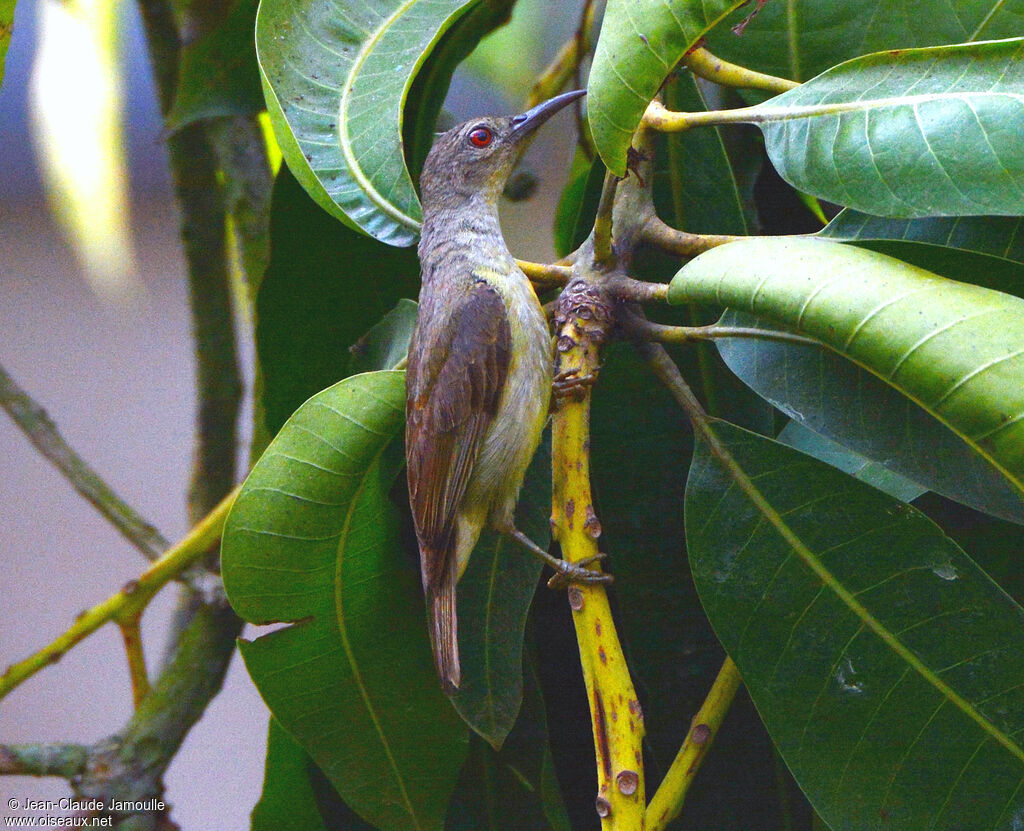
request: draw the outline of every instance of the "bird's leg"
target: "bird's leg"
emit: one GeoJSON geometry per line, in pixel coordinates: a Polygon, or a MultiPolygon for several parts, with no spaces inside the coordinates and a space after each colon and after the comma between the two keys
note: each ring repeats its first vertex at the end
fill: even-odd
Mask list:
{"type": "Polygon", "coordinates": [[[547,581],[550,588],[557,589],[567,588],[571,584],[585,584],[608,583],[613,581],[612,575],[590,570],[586,567],[605,558],[606,554],[600,553],[575,563],[554,557],[513,525],[498,529],[516,541],[532,554],[540,559],[555,571],[554,576],[547,581]]]}

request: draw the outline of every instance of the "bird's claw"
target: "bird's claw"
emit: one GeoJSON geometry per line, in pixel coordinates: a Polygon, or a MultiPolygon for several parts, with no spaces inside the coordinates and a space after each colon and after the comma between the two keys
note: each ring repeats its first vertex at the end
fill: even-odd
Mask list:
{"type": "Polygon", "coordinates": [[[582,399],[582,393],[585,388],[593,386],[597,379],[596,373],[588,373],[581,375],[578,368],[560,372],[554,376],[552,384],[553,396],[556,401],[570,396],[578,399],[582,399]]]}
{"type": "Polygon", "coordinates": [[[561,590],[573,585],[584,585],[607,584],[613,582],[613,575],[591,570],[587,566],[600,561],[608,555],[599,553],[573,563],[561,559],[554,574],[548,581],[549,588],[561,590]]]}

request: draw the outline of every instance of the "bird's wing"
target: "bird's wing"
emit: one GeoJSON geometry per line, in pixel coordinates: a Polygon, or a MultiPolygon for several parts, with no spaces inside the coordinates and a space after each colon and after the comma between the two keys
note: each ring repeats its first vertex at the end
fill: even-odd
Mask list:
{"type": "Polygon", "coordinates": [[[462,500],[484,433],[495,415],[507,377],[511,354],[511,333],[505,306],[499,294],[484,281],[477,281],[460,299],[443,298],[444,319],[434,319],[434,325],[416,327],[407,370],[407,403],[406,450],[410,499],[420,545],[424,588],[435,592],[453,571],[453,540],[456,511],[462,500]]]}

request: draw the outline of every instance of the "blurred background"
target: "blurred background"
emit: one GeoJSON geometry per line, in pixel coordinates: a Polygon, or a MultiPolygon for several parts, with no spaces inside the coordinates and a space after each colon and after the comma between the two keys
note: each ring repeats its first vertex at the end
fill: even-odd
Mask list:
{"type": "MultiPolygon", "coordinates": [[[[173,542],[186,533],[185,500],[192,443],[194,384],[185,275],[156,99],[135,4],[104,0],[18,0],[0,99],[0,363],[51,416],[66,439],[114,489],[173,542]]],[[[22,659],[62,633],[80,611],[102,601],[143,570],[144,560],[37,453],[4,413],[0,416],[0,667],[22,659]]],[[[268,713],[236,656],[223,690],[189,736],[166,776],[166,799],[182,829],[244,830],[261,786],[268,713]]],[[[0,702],[0,742],[94,742],[120,729],[132,713],[131,691],[119,632],[109,624],[0,702]]],[[[519,111],[535,76],[576,27],[579,4],[518,0],[512,24],[489,38],[457,75],[446,106],[458,120],[482,113],[519,111]]],[[[537,227],[538,212],[551,217],[571,156],[572,128],[545,130],[523,164],[540,179],[530,201],[503,205],[503,221],[511,249],[522,258],[551,260],[550,223],[537,227]]],[[[143,616],[143,636],[152,675],[163,649],[166,625],[174,605],[173,587],[161,593],[143,616]]],[[[0,776],[0,818],[8,799],[59,799],[70,794],[63,780],[0,776]]],[[[239,345],[247,379],[252,375],[251,333],[244,318],[239,321],[239,345]]],[[[251,400],[240,420],[240,459],[251,435],[251,400]]]]}

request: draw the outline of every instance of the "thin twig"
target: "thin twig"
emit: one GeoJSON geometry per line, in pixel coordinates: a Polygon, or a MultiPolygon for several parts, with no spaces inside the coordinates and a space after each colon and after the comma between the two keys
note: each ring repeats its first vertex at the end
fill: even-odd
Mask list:
{"type": "Polygon", "coordinates": [[[622,275],[613,275],[605,284],[605,288],[618,300],[635,303],[667,302],[669,285],[665,283],[657,283],[642,281],[622,275]]]}
{"type": "Polygon", "coordinates": [[[527,98],[526,108],[532,107],[556,95],[563,90],[570,79],[575,79],[576,88],[581,88],[580,65],[590,48],[589,32],[593,22],[593,0],[586,0],[581,12],[579,24],[573,35],[557,50],[556,54],[538,76],[527,98]]]}
{"type": "Polygon", "coordinates": [[[187,265],[190,308],[192,316],[198,408],[193,465],[189,494],[189,518],[193,524],[209,512],[234,484],[236,457],[236,424],[242,393],[237,361],[234,324],[226,246],[225,210],[217,182],[217,170],[211,145],[200,123],[188,127],[170,137],[168,143],[172,174],[181,211],[181,236],[187,265]]]}
{"type": "Polygon", "coordinates": [[[642,359],[647,363],[657,377],[665,384],[669,391],[686,412],[696,429],[697,425],[706,422],[707,415],[703,407],[686,382],[677,366],[663,346],[655,343],[644,342],[634,345],[642,359]]]}
{"type": "Polygon", "coordinates": [[[134,706],[137,711],[150,691],[150,687],[140,630],[141,610],[129,614],[118,616],[116,621],[121,633],[128,665],[132,689],[134,706]]]}
{"type": "Polygon", "coordinates": [[[95,507],[120,533],[151,561],[158,559],[169,546],[168,541],[151,525],[114,492],[89,464],[69,446],[43,408],[18,386],[4,368],[0,365],[0,405],[8,414],[41,454],[56,467],[82,497],[95,507]]]}
{"type": "Polygon", "coordinates": [[[18,745],[0,745],[0,775],[49,776],[56,776],[69,779],[79,775],[86,769],[90,749],[85,746],[76,744],[20,744],[18,745]]]}
{"type": "Polygon", "coordinates": [[[724,86],[744,89],[761,90],[777,94],[784,92],[799,86],[799,82],[762,73],[720,59],[701,46],[689,52],[682,61],[695,75],[724,86]]]}
{"type": "Polygon", "coordinates": [[[228,512],[237,494],[237,489],[223,499],[210,514],[188,532],[182,540],[170,548],[136,580],[130,582],[111,597],[82,613],[68,629],[50,644],[27,658],[8,667],[0,678],[0,699],[44,667],[56,662],[75,645],[111,620],[125,620],[142,611],[153,597],[165,584],[206,554],[217,544],[228,512]]]}
{"type": "Polygon", "coordinates": [[[652,799],[646,814],[646,831],[661,831],[679,814],[690,786],[725,717],[742,680],[736,665],[727,656],[707,697],[692,721],[690,729],[677,755],[652,799]]]}
{"type": "MultiPolygon", "coordinates": [[[[590,36],[593,27],[595,11],[595,0],[585,0],[580,16],[580,21],[574,34],[574,38],[577,44],[577,57],[574,67],[574,77],[575,89],[583,88],[582,69],[582,64],[591,47],[590,36]]],[[[577,132],[577,144],[588,160],[592,161],[595,157],[596,153],[584,115],[583,102],[580,98],[573,102],[574,115],[577,132]]]]}

